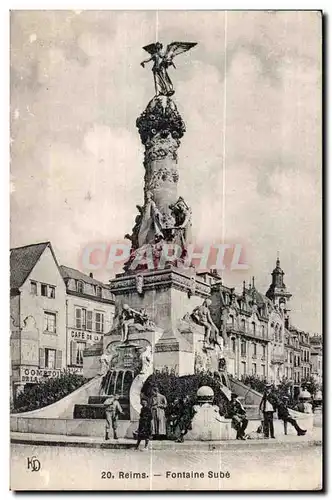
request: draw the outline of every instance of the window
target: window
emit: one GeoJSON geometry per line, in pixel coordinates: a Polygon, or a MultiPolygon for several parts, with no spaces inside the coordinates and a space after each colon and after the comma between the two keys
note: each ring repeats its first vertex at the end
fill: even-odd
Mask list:
{"type": "Polygon", "coordinates": [[[255,336],[256,333],[256,326],[255,322],[252,322],[252,331],[255,336]]]}
{"type": "Polygon", "coordinates": [[[40,348],[39,351],[39,367],[42,368],[57,369],[61,369],[62,367],[62,351],[48,348],[40,348]]]}
{"type": "Polygon", "coordinates": [[[104,333],[104,314],[102,313],[96,312],[95,320],[95,324],[96,332],[102,333],[103,331],[104,333]]]}
{"type": "Polygon", "coordinates": [[[293,363],[293,353],[291,352],[290,351],[289,356],[290,363],[293,363]]]}
{"type": "Polygon", "coordinates": [[[44,332],[51,333],[56,333],[56,313],[44,312],[44,332]]]}
{"type": "Polygon", "coordinates": [[[76,363],[74,364],[79,365],[83,365],[83,352],[85,348],[85,343],[81,342],[77,342],[76,345],[76,360],[75,358],[76,363]]]}
{"type": "Polygon", "coordinates": [[[264,364],[261,365],[262,373],[262,375],[265,379],[266,375],[266,368],[264,364]]]}
{"type": "Polygon", "coordinates": [[[85,293],[84,292],[84,283],[81,281],[77,281],[76,284],[76,291],[81,294],[85,293]]]}
{"type": "Polygon", "coordinates": [[[241,375],[246,375],[246,362],[241,362],[241,375]]]}
{"type": "Polygon", "coordinates": [[[252,372],[254,375],[257,374],[257,367],[256,363],[253,363],[252,366],[252,372]]]}
{"type": "Polygon", "coordinates": [[[245,319],[242,319],[241,322],[241,330],[244,331],[245,331],[246,327],[245,329],[245,319]]]}
{"type": "Polygon", "coordinates": [[[231,326],[233,329],[234,327],[234,317],[233,315],[229,315],[228,322],[231,326]]]}
{"type": "Polygon", "coordinates": [[[46,368],[55,369],[56,354],[56,350],[54,349],[45,349],[45,366],[46,368]]]}
{"type": "Polygon", "coordinates": [[[241,341],[241,356],[246,356],[246,341],[241,341]]]}
{"type": "Polygon", "coordinates": [[[86,309],[77,307],[75,311],[75,318],[76,328],[79,329],[86,329],[87,325],[87,313],[86,309]]]}
{"type": "Polygon", "coordinates": [[[232,338],[232,350],[234,354],[236,351],[236,342],[235,338],[232,338]]]}
{"type": "Polygon", "coordinates": [[[96,296],[98,297],[102,297],[102,288],[99,286],[97,286],[96,289],[96,296]]]}
{"type": "Polygon", "coordinates": [[[31,281],[30,284],[30,293],[33,295],[37,295],[37,283],[35,281],[31,281]]]}
{"type": "Polygon", "coordinates": [[[257,356],[257,344],[255,343],[253,343],[253,356],[257,356]]]}
{"type": "Polygon", "coordinates": [[[264,339],[265,335],[265,327],[266,326],[262,325],[262,336],[264,339]]]}
{"type": "Polygon", "coordinates": [[[80,308],[76,308],[75,313],[75,324],[76,328],[81,329],[82,327],[82,310],[80,308]]]}
{"type": "Polygon", "coordinates": [[[266,347],[264,344],[262,347],[262,358],[265,358],[266,356],[266,347]]]}
{"type": "Polygon", "coordinates": [[[51,298],[55,298],[55,287],[51,285],[43,284],[42,282],[41,287],[41,295],[45,297],[51,298]]]}
{"type": "Polygon", "coordinates": [[[87,329],[88,331],[92,331],[93,314],[92,311],[87,311],[87,329]]]}

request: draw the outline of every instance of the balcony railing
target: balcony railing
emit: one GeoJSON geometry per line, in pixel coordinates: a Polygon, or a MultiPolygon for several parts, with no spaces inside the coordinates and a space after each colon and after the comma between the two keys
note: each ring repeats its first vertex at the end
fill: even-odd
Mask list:
{"type": "Polygon", "coordinates": [[[285,355],[282,353],[273,353],[272,351],[271,358],[271,363],[284,363],[285,361],[285,355]]]}
{"type": "Polygon", "coordinates": [[[261,331],[257,331],[257,329],[255,332],[251,329],[248,328],[238,327],[234,325],[228,324],[230,325],[226,325],[226,329],[227,333],[241,334],[249,337],[263,339],[267,341],[269,340],[266,333],[263,334],[261,331]]]}

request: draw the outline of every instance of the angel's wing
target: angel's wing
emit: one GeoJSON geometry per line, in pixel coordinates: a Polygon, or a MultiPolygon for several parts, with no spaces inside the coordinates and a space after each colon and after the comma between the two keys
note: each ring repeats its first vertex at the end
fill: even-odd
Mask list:
{"type": "Polygon", "coordinates": [[[151,55],[153,55],[157,51],[156,47],[156,43],[152,43],[148,45],[143,47],[143,49],[149,53],[151,55]]]}
{"type": "Polygon", "coordinates": [[[166,53],[166,57],[170,59],[171,59],[176,56],[191,49],[192,48],[198,44],[195,42],[172,42],[167,46],[166,53]]]}

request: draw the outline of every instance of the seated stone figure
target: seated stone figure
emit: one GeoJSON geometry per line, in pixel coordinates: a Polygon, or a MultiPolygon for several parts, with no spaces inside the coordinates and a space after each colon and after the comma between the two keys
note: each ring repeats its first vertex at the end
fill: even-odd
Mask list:
{"type": "Polygon", "coordinates": [[[213,346],[217,345],[221,348],[220,344],[218,340],[218,336],[219,332],[211,317],[210,310],[209,312],[209,307],[211,304],[211,300],[206,299],[201,306],[197,306],[192,313],[191,317],[195,323],[204,327],[205,331],[204,340],[205,347],[209,344],[213,346]]]}
{"type": "Polygon", "coordinates": [[[138,324],[149,330],[154,329],[155,325],[151,320],[148,315],[145,309],[141,309],[139,312],[134,309],[130,308],[127,304],[123,304],[121,312],[119,318],[119,325],[121,330],[122,336],[122,342],[127,342],[128,340],[129,329],[129,325],[138,324]]]}

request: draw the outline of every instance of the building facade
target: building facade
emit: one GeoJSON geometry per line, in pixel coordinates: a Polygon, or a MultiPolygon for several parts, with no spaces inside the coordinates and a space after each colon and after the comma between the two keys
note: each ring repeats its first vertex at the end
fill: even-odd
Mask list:
{"type": "Polygon", "coordinates": [[[10,343],[11,365],[11,394],[12,398],[28,384],[34,384],[47,378],[57,377],[65,370],[81,374],[83,363],[83,350],[89,345],[102,342],[104,333],[110,330],[114,313],[114,301],[108,286],[76,270],[59,265],[50,242],[36,244],[11,249],[10,256],[10,343]]]}
{"type": "Polygon", "coordinates": [[[310,356],[311,370],[311,374],[316,382],[322,387],[323,373],[323,344],[321,335],[313,335],[310,339],[310,356]]]}
{"type": "Polygon", "coordinates": [[[113,322],[114,312],[114,298],[110,291],[108,286],[94,279],[92,274],[88,276],[77,270],[66,266],[60,266],[60,270],[66,287],[66,308],[67,352],[66,363],[68,368],[75,373],[83,374],[83,352],[85,348],[95,344],[102,344],[104,334],[110,331],[113,322]]]}
{"type": "MultiPolygon", "coordinates": [[[[87,347],[103,345],[103,335],[111,330],[115,309],[114,298],[107,285],[75,269],[65,266],[59,266],[50,242],[12,249],[10,258],[11,270],[10,312],[11,316],[11,386],[13,396],[28,383],[32,384],[49,377],[56,377],[65,369],[78,374],[83,374],[83,352],[87,347]]],[[[228,373],[239,379],[251,375],[277,384],[286,379],[292,381],[294,387],[300,388],[302,382],[312,375],[321,385],[322,379],[322,336],[313,336],[290,325],[289,302],[291,296],[284,283],[284,275],[278,258],[272,274],[272,282],[265,296],[256,289],[254,277],[248,286],[244,281],[241,293],[236,293],[234,289],[224,285],[220,276],[215,272],[198,274],[209,285],[211,292],[211,317],[226,341],[228,373]]]]}
{"type": "Polygon", "coordinates": [[[65,285],[60,272],[59,267],[50,242],[49,242],[12,249],[10,257],[11,275],[10,307],[11,321],[11,339],[12,393],[14,397],[27,383],[35,383],[45,378],[58,376],[61,371],[66,365],[66,323],[65,306],[66,294],[65,285]]]}
{"type": "Polygon", "coordinates": [[[228,360],[228,372],[239,379],[251,375],[277,383],[283,378],[283,372],[279,366],[283,359],[284,326],[283,311],[275,307],[269,299],[257,291],[254,280],[247,287],[244,282],[242,293],[238,295],[233,288],[226,287],[220,280],[212,284],[211,291],[211,314],[217,327],[226,331],[228,348],[227,356],[228,360]]]}

